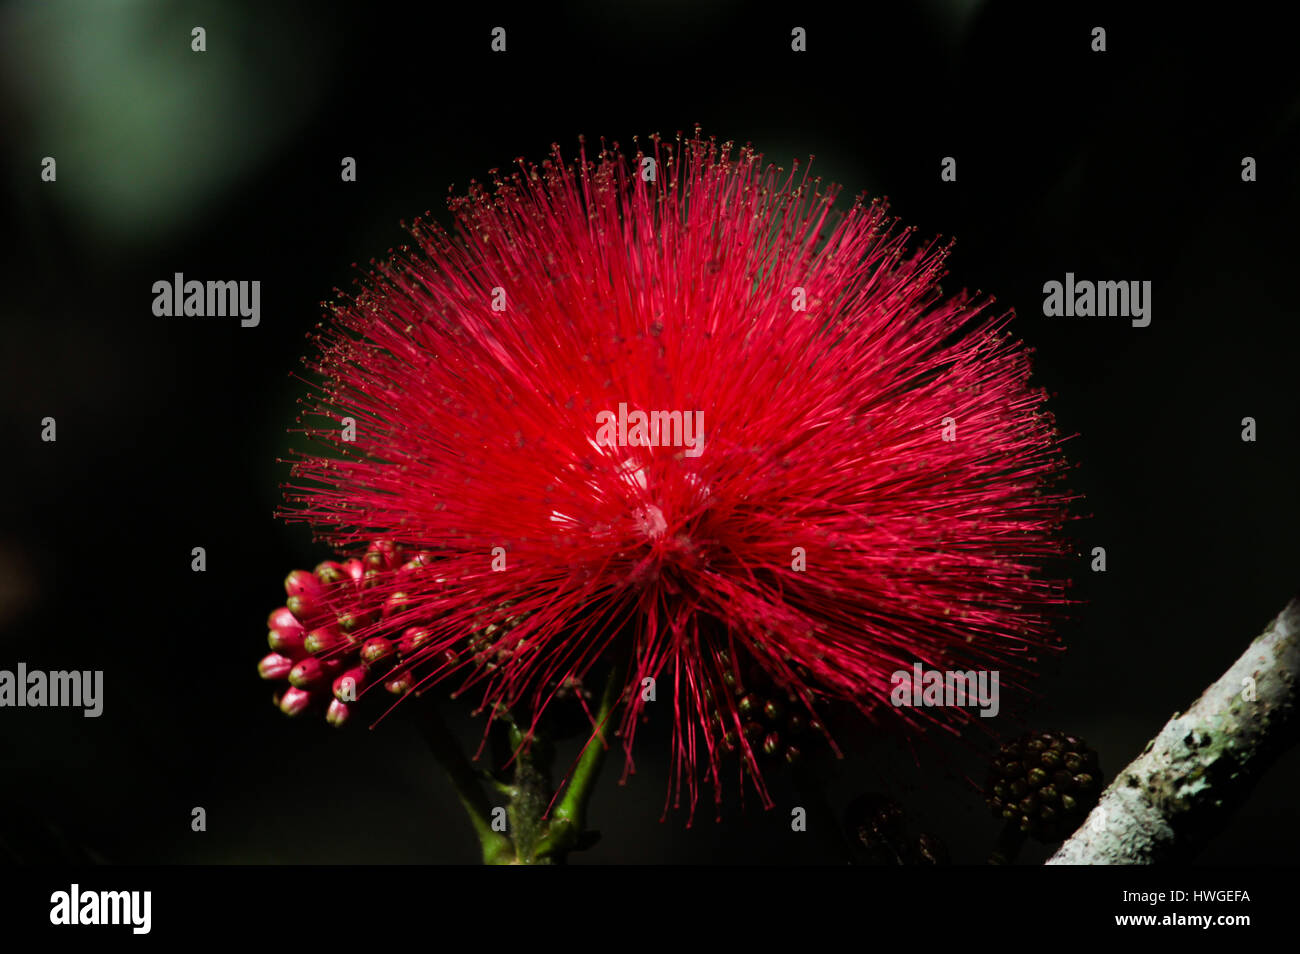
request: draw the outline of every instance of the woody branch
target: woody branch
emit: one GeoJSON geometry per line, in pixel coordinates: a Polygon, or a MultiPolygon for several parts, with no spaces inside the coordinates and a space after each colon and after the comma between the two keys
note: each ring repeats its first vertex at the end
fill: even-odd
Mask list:
{"type": "Polygon", "coordinates": [[[1176,713],[1136,759],[1120,772],[1081,826],[1046,864],[1145,864],[1187,861],[1219,830],[1277,756],[1296,741],[1300,722],[1296,715],[1296,675],[1300,668],[1300,599],[1292,599],[1240,658],[1183,713],[1176,713]]]}

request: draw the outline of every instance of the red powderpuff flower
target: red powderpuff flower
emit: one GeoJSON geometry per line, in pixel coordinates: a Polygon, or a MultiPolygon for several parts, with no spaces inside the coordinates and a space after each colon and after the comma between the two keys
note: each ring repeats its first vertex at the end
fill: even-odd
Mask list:
{"type": "Polygon", "coordinates": [[[1050,611],[1063,601],[1063,583],[1045,577],[1044,558],[1060,555],[1066,496],[1057,488],[1064,465],[1043,391],[1030,388],[1028,351],[1004,332],[1009,319],[964,293],[944,299],[937,288],[947,248],[914,247],[874,201],[832,219],[837,187],[768,165],[754,151],[702,140],[698,134],[624,158],[616,146],[567,166],[559,154],[451,201],[457,236],[419,219],[410,229],[416,245],[373,267],[359,293],[336,304],[319,340],[318,390],[308,407],[332,453],[297,460],[284,515],[308,522],[339,551],[366,555],[289,578],[290,605],[274,614],[267,678],[289,678],[285,712],[331,696],[330,721],[343,721],[356,694],[382,685],[396,694],[441,683],[535,715],[602,659],[625,659],[627,688],[620,729],[630,771],[634,730],[647,705],[672,705],[674,804],[685,790],[693,811],[702,779],[721,797],[722,756],[731,748],[766,802],[758,755],[777,747],[740,680],[771,689],[766,714],[814,720],[828,704],[847,703],[878,724],[977,721],[974,710],[891,706],[891,675],[919,663],[928,669],[1000,670],[1004,689],[1050,640],[1050,611]],[[655,703],[640,689],[655,679],[655,703]]]}

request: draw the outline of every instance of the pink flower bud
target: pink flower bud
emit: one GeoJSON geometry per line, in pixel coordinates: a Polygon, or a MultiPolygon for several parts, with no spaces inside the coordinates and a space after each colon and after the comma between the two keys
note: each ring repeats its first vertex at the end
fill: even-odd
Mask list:
{"type": "Polygon", "coordinates": [[[304,595],[317,596],[323,592],[324,586],[314,573],[304,570],[294,570],[287,575],[284,584],[287,595],[291,597],[304,595]]]}
{"type": "Polygon", "coordinates": [[[404,657],[432,639],[431,631],[423,627],[409,627],[403,634],[398,643],[398,650],[404,657]]]}
{"type": "Polygon", "coordinates": [[[390,595],[385,601],[382,612],[383,618],[387,619],[390,616],[401,611],[411,600],[410,596],[403,592],[398,592],[390,595]]]}
{"type": "Polygon", "coordinates": [[[317,654],[328,650],[340,644],[344,641],[343,637],[334,626],[325,626],[314,629],[305,636],[303,646],[308,653],[317,654]]]}
{"type": "Polygon", "coordinates": [[[409,672],[404,671],[396,675],[384,683],[384,688],[389,692],[395,695],[404,695],[411,689],[414,683],[413,678],[409,672]]]}
{"type": "Polygon", "coordinates": [[[345,611],[339,615],[337,620],[339,628],[344,634],[350,634],[367,626],[371,625],[379,620],[379,614],[373,611],[363,612],[345,611]]]}
{"type": "Polygon", "coordinates": [[[258,665],[260,677],[267,680],[281,679],[285,678],[293,667],[294,663],[292,659],[286,656],[273,652],[262,659],[258,665]]]}
{"type": "Polygon", "coordinates": [[[288,677],[291,684],[296,687],[302,689],[313,688],[321,683],[327,675],[326,666],[322,661],[313,656],[308,656],[295,664],[290,671],[288,677]]]}
{"type": "Polygon", "coordinates": [[[363,664],[366,668],[370,668],[392,654],[394,646],[391,640],[383,637],[373,637],[365,642],[361,649],[360,656],[363,664]]]}
{"type": "Polygon", "coordinates": [[[337,728],[345,724],[350,716],[349,705],[336,699],[331,700],[326,713],[326,721],[331,725],[337,728]]]}
{"type": "Polygon", "coordinates": [[[271,629],[268,634],[268,646],[275,652],[296,659],[300,658],[308,652],[304,648],[305,631],[300,627],[294,630],[280,629],[271,629]]]}
{"type": "Polygon", "coordinates": [[[378,570],[392,570],[400,563],[400,554],[397,547],[390,541],[384,540],[373,541],[366,553],[364,561],[367,567],[378,570]]]}
{"type": "Polygon", "coordinates": [[[405,573],[413,572],[428,567],[432,561],[432,554],[428,551],[422,551],[401,566],[400,572],[405,573]]]}
{"type": "Polygon", "coordinates": [[[328,612],[324,604],[318,596],[305,593],[290,596],[286,601],[286,606],[290,611],[304,627],[314,626],[326,620],[328,616],[328,612]]]}
{"type": "Polygon", "coordinates": [[[299,688],[288,688],[280,699],[279,707],[286,715],[295,716],[299,714],[309,706],[312,700],[311,694],[299,688]]]}
{"type": "Polygon", "coordinates": [[[366,672],[364,668],[358,667],[348,670],[334,680],[332,687],[333,693],[337,701],[348,703],[357,701],[366,681],[366,672]]]}
{"type": "Polygon", "coordinates": [[[314,572],[319,581],[327,586],[340,582],[348,577],[342,564],[334,561],[325,561],[317,565],[314,572]]]}
{"type": "Polygon", "coordinates": [[[281,607],[272,611],[268,617],[268,628],[274,630],[303,630],[302,624],[294,615],[288,607],[281,607]]]}

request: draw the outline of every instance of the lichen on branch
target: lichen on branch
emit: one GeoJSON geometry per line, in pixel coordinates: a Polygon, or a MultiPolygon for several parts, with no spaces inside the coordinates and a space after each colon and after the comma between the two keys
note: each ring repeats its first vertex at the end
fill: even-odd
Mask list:
{"type": "Polygon", "coordinates": [[[1292,599],[1241,657],[1183,713],[1176,713],[1140,755],[1119,773],[1084,822],[1046,864],[1142,864],[1186,862],[1222,827],[1277,756],[1296,741],[1300,723],[1296,716],[1296,675],[1300,668],[1300,599],[1292,599]]]}

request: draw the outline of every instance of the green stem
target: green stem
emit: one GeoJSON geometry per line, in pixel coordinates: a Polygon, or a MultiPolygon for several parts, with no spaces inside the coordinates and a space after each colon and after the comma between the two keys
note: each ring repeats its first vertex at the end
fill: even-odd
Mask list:
{"type": "Polygon", "coordinates": [[[578,762],[537,848],[538,857],[562,860],[567,853],[575,848],[585,829],[588,805],[608,748],[607,738],[614,711],[620,702],[626,671],[626,661],[618,660],[612,667],[605,684],[596,718],[596,727],[578,762]]]}
{"type": "Polygon", "coordinates": [[[492,829],[492,808],[479,783],[479,776],[463,753],[438,712],[435,704],[430,702],[419,721],[421,731],[430,749],[451,780],[461,803],[469,816],[481,846],[484,863],[489,864],[511,863],[515,857],[514,847],[504,833],[492,829]]]}
{"type": "Polygon", "coordinates": [[[550,740],[537,734],[529,736],[512,723],[509,730],[509,740],[514,753],[514,765],[513,796],[507,809],[518,864],[542,864],[553,863],[555,859],[545,855],[538,849],[547,832],[545,814],[552,791],[551,772],[554,750],[550,740]]]}
{"type": "Polygon", "coordinates": [[[582,847],[587,809],[606,751],[611,718],[620,701],[626,669],[622,661],[611,667],[596,718],[596,730],[583,752],[553,815],[546,817],[553,791],[550,774],[555,751],[550,739],[540,733],[526,734],[509,711],[500,706],[496,713],[504,733],[496,738],[507,746],[498,755],[499,763],[513,757],[514,776],[511,784],[503,783],[490,772],[473,768],[431,702],[420,720],[420,729],[428,745],[449,776],[477,834],[486,864],[563,864],[569,852],[582,847]],[[508,833],[493,829],[492,808],[482,788],[484,784],[507,798],[508,833]]]}

